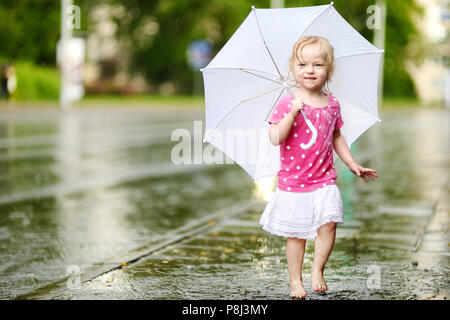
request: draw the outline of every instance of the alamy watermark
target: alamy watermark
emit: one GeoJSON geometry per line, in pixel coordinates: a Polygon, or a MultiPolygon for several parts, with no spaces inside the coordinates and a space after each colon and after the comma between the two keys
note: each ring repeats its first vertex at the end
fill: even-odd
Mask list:
{"type": "Polygon", "coordinates": [[[376,5],[372,5],[367,8],[366,13],[371,15],[367,18],[366,23],[367,28],[372,30],[375,29],[379,30],[381,27],[381,10],[380,6],[376,5]]]}
{"type": "Polygon", "coordinates": [[[80,267],[77,265],[71,265],[67,267],[66,272],[66,276],[68,276],[68,278],[66,282],[67,288],[70,289],[80,286],[81,282],[81,276],[80,278],[81,271],[80,267]]]}
{"type": "MultiPolygon", "coordinates": [[[[270,143],[268,130],[267,128],[251,129],[243,129],[239,128],[233,129],[224,129],[220,130],[214,129],[207,129],[204,134],[207,137],[210,144],[203,148],[202,135],[202,121],[194,121],[194,126],[193,137],[189,130],[184,128],[179,128],[174,130],[171,135],[171,141],[180,141],[172,148],[171,155],[172,163],[177,165],[184,164],[232,164],[234,163],[255,165],[259,163],[261,159],[267,159],[273,151],[273,147],[270,143]],[[219,151],[220,150],[226,150],[226,155],[219,151]]],[[[274,131],[274,139],[277,139],[277,131],[274,131]]]]}
{"type": "Polygon", "coordinates": [[[71,5],[66,7],[66,27],[71,30],[80,30],[81,28],[81,10],[79,6],[75,5],[71,5]]]}
{"type": "Polygon", "coordinates": [[[367,268],[367,273],[371,274],[370,275],[367,279],[366,283],[366,287],[369,289],[376,290],[381,289],[381,268],[377,265],[369,265],[367,268]]]}

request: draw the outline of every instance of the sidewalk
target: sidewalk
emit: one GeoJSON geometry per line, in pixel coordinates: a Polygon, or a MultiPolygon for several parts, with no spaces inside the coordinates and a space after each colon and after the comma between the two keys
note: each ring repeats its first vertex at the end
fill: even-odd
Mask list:
{"type": "MultiPolygon", "coordinates": [[[[4,138],[3,145],[14,145],[18,152],[4,155],[3,162],[15,168],[5,177],[11,186],[23,182],[3,204],[1,243],[2,293],[4,298],[54,299],[290,299],[284,239],[264,232],[258,222],[265,203],[254,198],[255,185],[239,168],[231,166],[181,172],[163,171],[171,154],[170,135],[154,129],[170,124],[190,128],[197,116],[160,123],[165,117],[155,119],[151,113],[113,116],[106,122],[103,114],[94,117],[90,113],[67,124],[82,138],[67,150],[62,143],[38,148],[50,133],[54,141],[63,141],[65,132],[58,133],[59,123],[70,119],[55,118],[49,132],[46,113],[31,128],[27,122],[36,115],[22,114],[0,120],[39,134],[4,138]],[[45,176],[58,178],[58,185],[49,178],[43,183],[31,176],[38,171],[45,176]],[[163,134],[161,143],[149,143],[148,138],[156,132],[163,134]],[[33,160],[33,171],[21,159],[33,160]],[[52,158],[54,154],[67,155],[56,161],[52,158]],[[166,175],[164,180],[155,175],[160,172],[166,175]],[[63,279],[69,270],[73,272],[68,279],[63,279]],[[75,166],[71,159],[79,159],[75,166]],[[68,158],[68,150],[74,154],[68,158]]],[[[330,290],[324,295],[311,291],[310,272],[313,255],[313,241],[308,241],[303,276],[309,299],[448,299],[448,197],[448,135],[441,133],[446,128],[447,110],[417,110],[385,112],[385,121],[359,139],[353,151],[361,165],[377,169],[380,180],[366,184],[337,162],[338,184],[344,201],[344,225],[338,226],[336,242],[324,272],[330,290]]]]}
{"type": "MultiPolygon", "coordinates": [[[[91,279],[76,287],[68,288],[64,282],[59,290],[26,298],[55,299],[265,299],[289,300],[289,284],[285,253],[285,240],[262,231],[258,221],[265,203],[257,202],[228,214],[224,212],[179,239],[162,245],[139,260],[130,254],[126,265],[117,261],[116,269],[98,276],[91,274],[91,279]]],[[[307,299],[448,299],[448,258],[449,198],[448,184],[443,189],[438,203],[420,208],[413,213],[379,205],[379,211],[371,218],[349,220],[338,227],[336,243],[325,270],[325,277],[330,290],[326,293],[315,293],[311,288],[309,275],[313,256],[313,241],[308,241],[303,274],[305,288],[308,294],[307,299]]]]}

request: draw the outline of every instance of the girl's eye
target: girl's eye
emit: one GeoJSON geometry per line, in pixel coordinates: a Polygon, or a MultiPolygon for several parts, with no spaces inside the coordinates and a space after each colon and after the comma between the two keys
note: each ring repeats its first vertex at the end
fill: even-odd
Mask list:
{"type": "Polygon", "coordinates": [[[298,65],[302,67],[306,65],[304,63],[300,63],[300,64],[298,65]]]}
{"type": "Polygon", "coordinates": [[[321,64],[317,64],[314,66],[319,66],[320,67],[324,65],[321,64]]]}

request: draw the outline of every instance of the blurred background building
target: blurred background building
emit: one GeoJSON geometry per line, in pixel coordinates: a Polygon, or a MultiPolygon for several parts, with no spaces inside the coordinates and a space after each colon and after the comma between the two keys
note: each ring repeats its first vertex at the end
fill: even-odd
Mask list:
{"type": "MultiPolygon", "coordinates": [[[[417,93],[420,100],[425,103],[434,103],[446,100],[446,105],[450,107],[449,100],[450,89],[449,85],[450,79],[449,59],[450,55],[449,29],[450,25],[450,12],[449,8],[450,4],[450,0],[416,0],[424,8],[424,12],[423,16],[415,17],[416,24],[422,27],[423,36],[427,40],[427,46],[420,49],[425,51],[425,55],[418,61],[408,61],[407,66],[409,71],[413,78],[417,93]]],[[[413,42],[410,46],[416,46],[413,42]]]]}

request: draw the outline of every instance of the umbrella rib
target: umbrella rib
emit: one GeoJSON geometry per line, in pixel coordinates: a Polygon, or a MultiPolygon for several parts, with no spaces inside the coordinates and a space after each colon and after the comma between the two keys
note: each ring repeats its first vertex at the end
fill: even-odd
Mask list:
{"type": "MultiPolygon", "coordinates": [[[[240,105],[243,103],[251,100],[261,96],[277,90],[283,87],[281,86],[274,89],[269,90],[251,98],[245,98],[238,103],[224,116],[220,122],[215,125],[209,133],[204,139],[203,142],[205,142],[213,130],[217,128],[235,109],[240,105]]],[[[276,101],[278,101],[279,98],[284,89],[283,89],[280,94],[276,101]]]]}
{"type": "Polygon", "coordinates": [[[275,82],[276,83],[281,85],[283,84],[279,81],[268,78],[248,71],[243,68],[239,68],[240,70],[244,72],[255,76],[258,77],[265,79],[269,81],[275,82]]]}
{"type": "Polygon", "coordinates": [[[280,77],[280,79],[284,80],[284,79],[269,49],[262,34],[259,23],[254,6],[253,5],[252,10],[255,16],[255,18],[261,38],[263,42],[265,47],[266,47],[267,51],[269,54],[276,69],[280,77]]]}
{"type": "Polygon", "coordinates": [[[326,11],[333,6],[333,2],[331,2],[328,6],[313,19],[304,30],[301,35],[300,37],[300,39],[303,35],[314,22],[326,11]]]}
{"type": "Polygon", "coordinates": [[[255,69],[246,68],[238,67],[206,67],[199,70],[202,72],[210,70],[219,69],[229,69],[238,70],[243,69],[252,71],[262,73],[273,76],[278,76],[272,73],[255,69]]]}
{"type": "Polygon", "coordinates": [[[363,52],[351,54],[341,56],[337,57],[335,57],[335,59],[339,59],[349,57],[360,55],[371,54],[384,53],[384,50],[377,50],[375,51],[363,52]]]}
{"type": "Polygon", "coordinates": [[[294,87],[298,84],[297,83],[295,79],[291,80],[289,80],[289,76],[290,76],[292,71],[290,67],[287,69],[289,70],[285,80],[287,81],[290,86],[290,87],[294,87]]]}
{"type": "Polygon", "coordinates": [[[276,100],[275,99],[275,103],[272,106],[267,114],[266,113],[265,121],[267,121],[267,119],[272,112],[273,108],[277,105],[276,104],[284,91],[286,89],[284,86],[280,93],[276,100]]]}
{"type": "Polygon", "coordinates": [[[261,96],[277,90],[281,88],[283,86],[278,86],[280,87],[277,87],[268,91],[266,91],[262,93],[252,97],[242,99],[240,103],[248,102],[248,101],[252,100],[261,96]]]}

